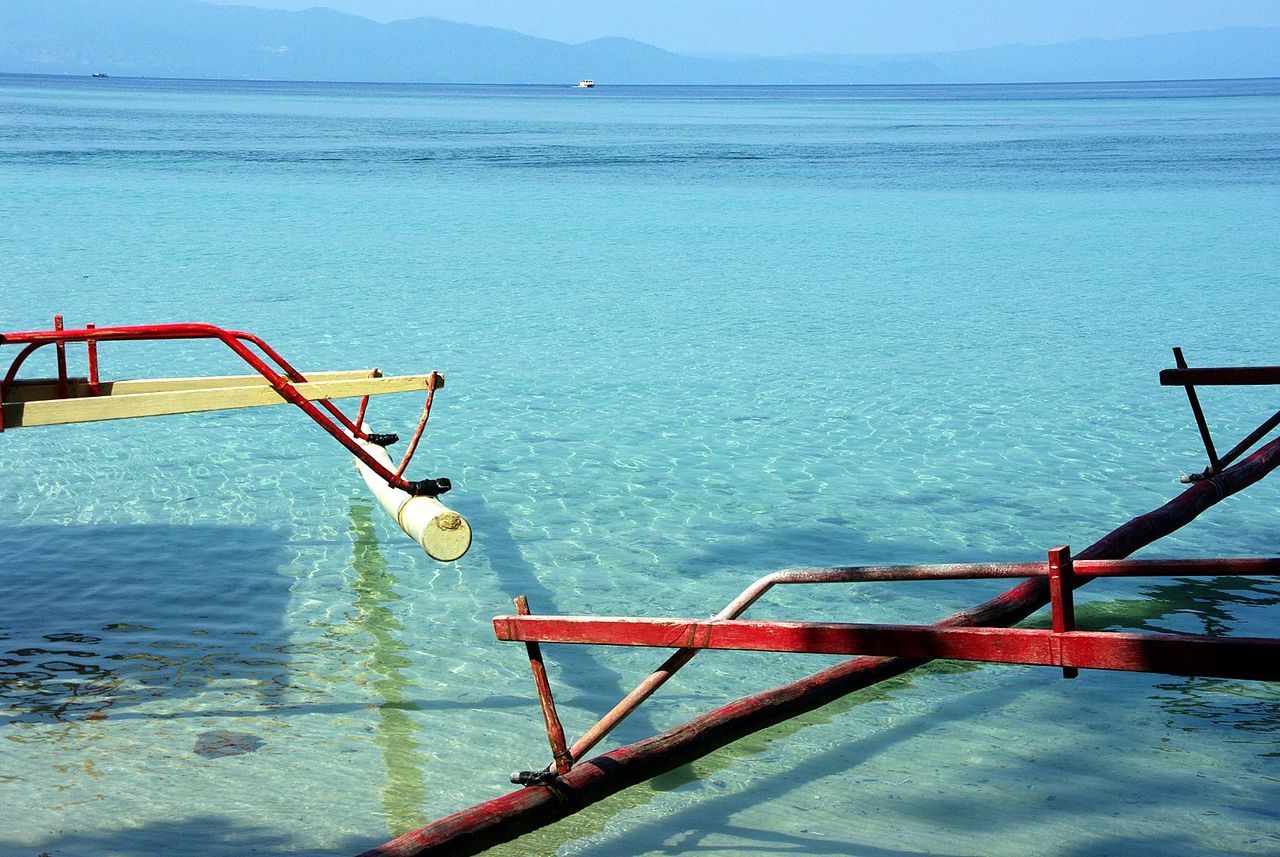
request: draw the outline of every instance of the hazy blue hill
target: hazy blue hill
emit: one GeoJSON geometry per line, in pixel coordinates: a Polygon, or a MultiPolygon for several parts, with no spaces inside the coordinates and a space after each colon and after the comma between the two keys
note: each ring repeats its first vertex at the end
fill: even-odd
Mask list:
{"type": "Polygon", "coordinates": [[[1010,45],[973,50],[917,55],[812,55],[804,57],[815,62],[848,66],[861,82],[1018,82],[1271,77],[1280,75],[1280,28],[1231,28],[1222,30],[1138,37],[1115,40],[1090,39],[1051,45],[1010,45]]]}
{"type": "Polygon", "coordinates": [[[432,82],[569,83],[588,76],[602,83],[705,84],[808,84],[1099,80],[1280,76],[1280,28],[1224,30],[1107,41],[1093,40],[1046,46],[1019,45],[927,55],[834,55],[774,58],[688,56],[624,38],[606,38],[573,45],[501,29],[423,18],[383,24],[325,9],[288,12],[202,3],[195,0],[0,0],[0,72],[67,74],[107,73],[118,76],[432,82]]]}
{"type": "Polygon", "coordinates": [[[371,61],[381,37],[379,24],[324,9],[293,13],[174,0],[165,3],[143,0],[6,0],[0,4],[0,68],[18,72],[85,73],[103,71],[118,75],[194,77],[321,77],[339,64],[353,69],[354,77],[376,70],[377,63],[371,61]]]}

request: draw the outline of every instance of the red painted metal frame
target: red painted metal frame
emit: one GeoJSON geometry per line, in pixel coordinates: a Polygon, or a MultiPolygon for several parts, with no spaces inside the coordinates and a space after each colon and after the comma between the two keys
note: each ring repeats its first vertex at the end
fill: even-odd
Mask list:
{"type": "Polygon", "coordinates": [[[1072,560],[1068,547],[1049,550],[1048,563],[1020,563],[866,567],[787,570],[758,579],[712,619],[645,619],[609,617],[498,616],[492,622],[498,640],[533,644],[545,642],[676,648],[677,652],[594,726],[569,751],[577,761],[701,649],[718,649],[958,660],[1059,666],[1065,678],[1075,678],[1080,668],[1134,671],[1272,681],[1280,680],[1280,638],[1243,638],[1076,631],[1072,590],[1098,577],[1280,576],[1280,559],[1260,558],[1198,560],[1072,560]],[[987,627],[758,621],[735,618],[776,584],[1010,578],[1047,578],[1052,620],[1050,630],[987,627]]]}
{"type": "MultiPolygon", "coordinates": [[[[757,579],[716,615],[715,620],[734,620],[774,586],[790,584],[877,582],[916,580],[1003,579],[1048,578],[1050,599],[1056,630],[1065,631],[1075,626],[1071,591],[1097,577],[1188,576],[1209,576],[1227,574],[1238,576],[1280,575],[1280,560],[1265,559],[1167,560],[1073,560],[1065,547],[1051,550],[1049,563],[992,563],[916,566],[880,566],[782,570],[757,579]]],[[[578,761],[697,654],[699,647],[681,646],[586,732],[570,749],[571,758],[578,761]]],[[[493,624],[500,640],[509,632],[498,625],[508,617],[496,617],[493,624]]],[[[1064,678],[1074,677],[1078,667],[1063,665],[1064,678]]]]}
{"type": "Polygon", "coordinates": [[[1280,366],[1254,367],[1213,367],[1191,368],[1180,366],[1178,368],[1162,370],[1159,374],[1159,383],[1165,386],[1208,385],[1271,385],[1280,384],[1280,366]]]}
{"type": "MultiPolygon", "coordinates": [[[[0,385],[0,403],[4,400],[24,363],[38,349],[53,343],[58,353],[58,381],[60,396],[68,397],[68,382],[65,352],[67,343],[85,343],[88,349],[90,392],[95,395],[98,387],[98,367],[97,344],[108,341],[144,341],[214,339],[225,345],[257,372],[287,401],[294,404],[359,460],[393,487],[412,492],[412,484],[369,455],[352,437],[367,438],[366,433],[330,401],[321,400],[318,406],[295,391],[293,383],[305,383],[307,379],[267,343],[253,334],[200,323],[183,323],[106,327],[87,326],[82,329],[64,329],[61,316],[56,316],[54,330],[0,333],[0,345],[15,344],[25,346],[14,358],[0,385]],[[255,347],[267,360],[254,353],[249,346],[255,347]]],[[[0,409],[0,433],[4,430],[2,409],[0,409]]]]}

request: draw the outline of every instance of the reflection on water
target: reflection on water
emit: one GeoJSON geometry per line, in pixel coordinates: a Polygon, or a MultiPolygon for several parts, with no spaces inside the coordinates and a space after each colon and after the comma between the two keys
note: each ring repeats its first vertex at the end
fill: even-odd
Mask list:
{"type": "Polygon", "coordinates": [[[1121,627],[1163,633],[1196,633],[1212,636],[1230,635],[1245,611],[1280,604],[1280,585],[1272,578],[1221,576],[1210,578],[1180,578],[1141,587],[1142,598],[1124,598],[1103,602],[1092,602],[1077,609],[1080,622],[1091,627],[1121,627]],[[1178,620],[1192,620],[1193,628],[1178,620]]]}
{"type": "Polygon", "coordinates": [[[367,664],[369,686],[382,697],[375,740],[381,751],[388,778],[380,797],[390,830],[395,836],[428,822],[421,809],[425,803],[424,762],[416,736],[418,726],[408,712],[419,707],[404,694],[410,683],[402,671],[410,665],[405,644],[401,640],[402,624],[387,606],[401,598],[394,591],[397,580],[389,571],[380,552],[369,504],[355,504],[350,509],[350,532],[354,540],[352,564],[357,576],[354,582],[356,612],[351,624],[352,630],[370,637],[367,664]]]}
{"type": "Polygon", "coordinates": [[[24,526],[0,530],[0,556],[6,557],[0,603],[0,699],[6,723],[40,723],[106,719],[110,712],[154,700],[198,695],[214,685],[255,692],[264,704],[273,704],[289,680],[290,659],[282,621],[289,599],[289,579],[274,572],[283,563],[278,532],[266,528],[210,526],[100,526],[91,527],[24,526]]]}
{"type": "MultiPolygon", "coordinates": [[[[1184,718],[1193,718],[1219,726],[1224,726],[1256,734],[1280,733],[1280,685],[1266,682],[1248,682],[1210,678],[1191,678],[1155,685],[1163,693],[1154,697],[1168,714],[1184,718]]],[[[1188,721],[1182,720],[1183,728],[1194,728],[1186,725],[1188,721]]]]}
{"type": "MultiPolygon", "coordinates": [[[[1250,635],[1239,630],[1248,613],[1280,605],[1280,582],[1273,578],[1223,576],[1211,578],[1179,578],[1141,587],[1141,597],[1085,602],[1077,606],[1077,619],[1083,628],[1137,629],[1159,633],[1196,633],[1209,636],[1250,635]]],[[[1194,677],[1174,678],[1154,686],[1161,692],[1150,697],[1175,719],[1192,718],[1210,724],[1235,728],[1254,733],[1280,732],[1280,687],[1270,683],[1194,677]]],[[[1189,729],[1186,719],[1179,724],[1189,729]]]]}

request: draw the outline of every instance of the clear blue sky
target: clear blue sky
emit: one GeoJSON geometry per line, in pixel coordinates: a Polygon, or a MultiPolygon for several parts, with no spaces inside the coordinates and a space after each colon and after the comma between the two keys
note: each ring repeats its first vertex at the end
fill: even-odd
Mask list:
{"type": "Polygon", "coordinates": [[[426,15],[514,30],[541,37],[576,43],[603,36],[624,36],[679,52],[720,52],[757,54],[930,52],[1016,43],[1044,44],[1092,37],[1109,38],[1243,26],[1280,26],[1280,0],[868,0],[556,0],[210,0],[221,3],[290,9],[324,6],[382,21],[426,15]]]}

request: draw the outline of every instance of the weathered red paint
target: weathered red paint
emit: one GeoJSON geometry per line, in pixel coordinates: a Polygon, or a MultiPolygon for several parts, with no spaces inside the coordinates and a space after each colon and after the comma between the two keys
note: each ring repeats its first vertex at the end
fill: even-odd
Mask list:
{"type": "Polygon", "coordinates": [[[1191,368],[1182,367],[1162,370],[1159,374],[1160,385],[1169,386],[1208,385],[1212,386],[1259,385],[1269,385],[1280,384],[1280,366],[1238,367],[1213,367],[1191,368]]]}
{"type": "Polygon", "coordinates": [[[436,372],[432,372],[428,377],[428,391],[419,421],[407,445],[401,460],[395,472],[397,478],[402,476],[410,462],[424,433],[430,414],[435,392],[438,388],[443,386],[443,376],[436,372]]]}
{"type": "MultiPolygon", "coordinates": [[[[1081,585],[1080,577],[1189,576],[1224,575],[1280,575],[1280,559],[1156,560],[1109,561],[1101,560],[1072,561],[1068,552],[1058,559],[1070,562],[1070,587],[1062,589],[1056,602],[1052,597],[1053,553],[1067,550],[1060,548],[1051,553],[1050,563],[994,563],[904,566],[847,567],[785,570],[759,578],[716,615],[716,619],[735,619],[774,585],[916,580],[1049,577],[1054,618],[1067,631],[1074,625],[1074,610],[1060,616],[1061,604],[1069,603],[1071,589],[1081,585]]],[[[570,753],[575,760],[580,759],[696,655],[700,648],[687,647],[678,650],[592,726],[571,747],[570,753]]],[[[1076,667],[1063,667],[1064,677],[1075,677],[1076,667]]]]}
{"type": "MultiPolygon", "coordinates": [[[[498,616],[492,621],[498,640],[679,648],[683,650],[719,649],[933,658],[1061,666],[1066,677],[1074,677],[1078,667],[1280,681],[1280,640],[1261,638],[1235,640],[1187,635],[1155,635],[1076,631],[1072,590],[1079,585],[1068,547],[1050,550],[1047,564],[1021,564],[1028,577],[1048,577],[1052,630],[989,628],[956,628],[910,625],[744,621],[735,619],[741,609],[712,619],[652,619],[613,617],[498,616]]],[[[1256,576],[1280,574],[1280,560],[1267,558],[1214,560],[1081,561],[1079,568],[1095,576],[1256,576]]],[[[763,582],[841,582],[1003,576],[1014,566],[955,565],[834,569],[786,572],[757,580],[747,593],[763,593],[763,582]]]]}
{"type": "Polygon", "coordinates": [[[493,620],[498,639],[508,641],[853,655],[953,660],[1162,673],[1243,679],[1280,680],[1280,640],[1264,638],[1224,638],[1201,636],[984,627],[946,627],[888,624],[554,616],[502,616],[493,620]]]}
{"type": "MultiPolygon", "coordinates": [[[[1029,578],[1047,575],[1047,569],[1044,563],[979,563],[920,566],[886,566],[792,569],[776,572],[756,580],[715,616],[721,619],[736,618],[774,586],[787,584],[892,581],[926,579],[1029,578]]],[[[1138,560],[1118,562],[1099,560],[1073,561],[1072,587],[1082,585],[1081,576],[1150,576],[1154,574],[1193,576],[1222,574],[1247,575],[1280,575],[1280,559],[1234,559],[1190,560],[1138,560]]],[[[584,733],[570,748],[572,759],[579,760],[699,653],[699,649],[685,648],[675,652],[584,733]]],[[[1066,676],[1075,668],[1063,668],[1066,676]]]]}

